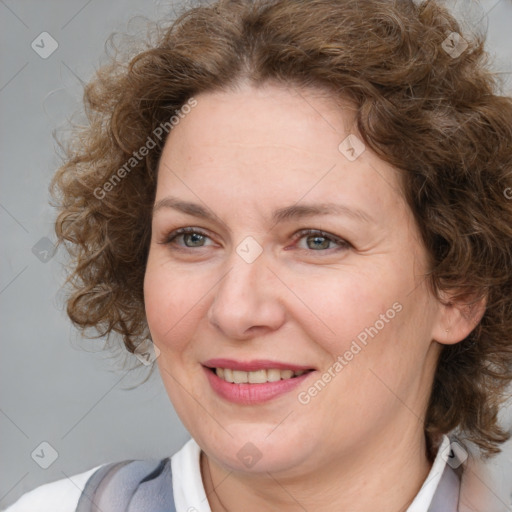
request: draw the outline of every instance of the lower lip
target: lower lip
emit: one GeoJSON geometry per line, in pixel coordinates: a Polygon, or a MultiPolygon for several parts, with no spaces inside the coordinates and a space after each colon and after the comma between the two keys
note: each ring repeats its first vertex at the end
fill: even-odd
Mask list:
{"type": "Polygon", "coordinates": [[[244,383],[240,384],[230,383],[218,377],[216,373],[203,366],[211,386],[216,393],[225,399],[238,404],[244,404],[249,405],[267,402],[279,396],[291,391],[299,385],[315,371],[307,372],[297,377],[273,382],[254,384],[244,383]]]}

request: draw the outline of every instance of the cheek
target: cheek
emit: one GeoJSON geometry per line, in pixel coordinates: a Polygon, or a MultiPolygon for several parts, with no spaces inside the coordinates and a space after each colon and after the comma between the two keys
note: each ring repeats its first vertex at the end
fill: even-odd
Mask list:
{"type": "Polygon", "coordinates": [[[151,264],[149,259],[144,278],[144,301],[147,321],[154,340],[158,337],[163,328],[164,313],[166,309],[165,298],[167,294],[166,285],[162,286],[159,273],[155,266],[151,264]]]}
{"type": "Polygon", "coordinates": [[[185,333],[190,327],[190,320],[194,315],[194,305],[198,306],[199,292],[195,282],[186,279],[176,272],[162,265],[158,265],[148,261],[144,282],[144,295],[146,315],[150,331],[154,342],[162,350],[172,349],[177,351],[181,348],[175,344],[184,338],[185,333]]]}
{"type": "Polygon", "coordinates": [[[342,354],[350,348],[352,341],[359,340],[363,344],[374,338],[381,338],[392,332],[393,324],[398,324],[403,308],[404,290],[410,290],[409,283],[405,282],[392,266],[376,266],[372,269],[366,269],[364,272],[357,268],[338,269],[331,275],[316,279],[304,280],[293,290],[306,306],[297,318],[301,318],[310,338],[323,345],[323,348],[333,356],[342,354]]]}
{"type": "Polygon", "coordinates": [[[146,316],[153,341],[164,355],[171,353],[177,354],[184,352],[194,338],[196,333],[207,320],[208,306],[215,291],[215,284],[218,280],[218,273],[212,270],[200,272],[196,269],[180,267],[171,264],[163,257],[161,262],[156,255],[152,258],[150,253],[144,281],[144,292],[146,316]]]}

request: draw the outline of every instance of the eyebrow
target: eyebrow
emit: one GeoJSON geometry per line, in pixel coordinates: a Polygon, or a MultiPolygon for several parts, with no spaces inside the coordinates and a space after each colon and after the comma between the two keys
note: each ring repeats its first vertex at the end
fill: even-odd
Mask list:
{"type": "MultiPolygon", "coordinates": [[[[296,219],[320,215],[333,215],[344,216],[368,223],[374,222],[373,218],[369,216],[366,212],[356,208],[350,208],[344,205],[335,203],[320,203],[316,204],[293,205],[276,209],[272,214],[271,219],[273,223],[277,224],[296,219]]],[[[189,215],[213,221],[218,220],[217,216],[210,212],[209,210],[198,204],[181,200],[175,197],[169,196],[156,202],[153,208],[153,214],[164,208],[170,208],[189,215]]]]}

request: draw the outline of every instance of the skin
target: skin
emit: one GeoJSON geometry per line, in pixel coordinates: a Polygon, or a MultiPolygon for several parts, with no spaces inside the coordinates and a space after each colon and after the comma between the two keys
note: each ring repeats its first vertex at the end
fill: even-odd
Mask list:
{"type": "Polygon", "coordinates": [[[423,422],[441,344],[462,341],[474,326],[456,305],[443,305],[433,297],[425,279],[427,257],[412,215],[400,191],[398,172],[368,148],[354,161],[349,161],[337,146],[350,134],[359,135],[353,123],[354,110],[348,101],[339,104],[319,91],[292,89],[270,83],[258,89],[244,83],[237,91],[206,93],[196,96],[197,104],[169,134],[160,162],[155,203],[170,195],[205,207],[216,217],[212,221],[163,207],[153,214],[151,242],[144,284],[146,313],[153,340],[160,352],[157,362],[167,393],[185,426],[202,449],[201,471],[212,511],[368,511],[395,512],[407,509],[432,467],[427,458],[423,422]],[[211,388],[200,363],[216,356],[240,360],[267,359],[317,368],[298,389],[260,405],[238,405],[220,398],[211,388]],[[403,307],[306,406],[298,401],[298,393],[306,391],[345,352],[360,333],[372,325],[397,302],[403,307]],[[333,214],[272,223],[269,216],[276,208],[329,201],[363,211],[371,221],[333,214]],[[264,250],[254,262],[248,263],[235,252],[239,244],[250,235],[264,250]],[[262,458],[249,469],[236,455],[248,441],[257,447],[262,458]],[[205,233],[207,237],[178,236],[172,243],[164,244],[169,234],[180,227],[194,227],[205,233]],[[294,235],[309,227],[350,242],[348,247],[309,235],[294,235]]]}

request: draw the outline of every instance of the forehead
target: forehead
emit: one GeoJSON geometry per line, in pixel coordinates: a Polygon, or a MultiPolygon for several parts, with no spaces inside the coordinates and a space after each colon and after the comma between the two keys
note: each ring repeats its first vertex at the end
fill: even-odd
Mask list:
{"type": "Polygon", "coordinates": [[[262,146],[266,149],[274,147],[294,149],[301,152],[312,152],[318,155],[324,153],[324,159],[328,159],[336,149],[341,138],[354,131],[355,106],[347,101],[328,96],[326,92],[309,89],[307,90],[268,84],[260,87],[245,85],[235,91],[220,91],[200,94],[196,98],[197,104],[172,131],[167,140],[172,145],[173,138],[183,150],[188,146],[202,146],[205,150],[188,156],[193,159],[201,159],[211,150],[211,146],[218,147],[238,145],[247,149],[262,146]]]}
{"type": "Polygon", "coordinates": [[[378,216],[401,201],[397,171],[367,148],[355,159],[346,158],[346,139],[363,142],[355,126],[355,106],[348,101],[336,100],[322,91],[302,90],[273,86],[258,88],[247,86],[236,91],[204,93],[195,97],[197,104],[173,129],[167,139],[160,163],[157,193],[157,201],[169,193],[191,200],[206,197],[253,205],[263,201],[274,203],[275,208],[302,200],[366,204],[369,215],[378,216]]]}

